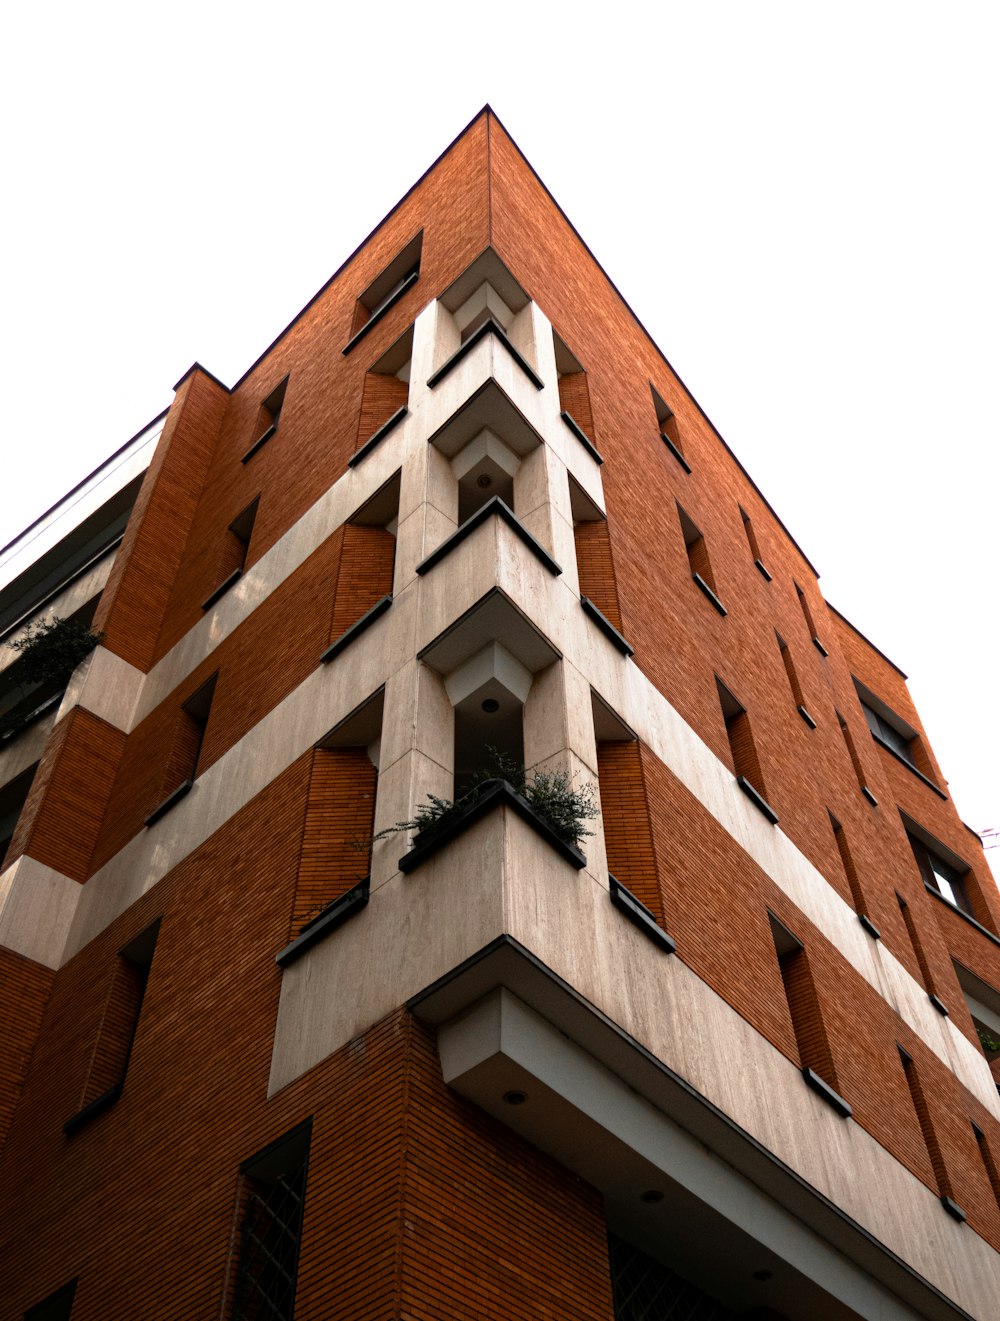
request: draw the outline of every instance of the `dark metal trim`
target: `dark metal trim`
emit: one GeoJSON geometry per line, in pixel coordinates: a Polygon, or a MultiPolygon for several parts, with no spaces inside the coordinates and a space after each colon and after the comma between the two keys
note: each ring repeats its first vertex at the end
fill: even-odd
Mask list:
{"type": "Polygon", "coordinates": [[[827,650],[819,638],[814,636],[812,639],[813,644],[823,657],[826,658],[830,655],[827,650]]]}
{"type": "Polygon", "coordinates": [[[874,794],[867,785],[862,785],[860,788],[861,793],[870,804],[871,806],[876,807],[878,806],[878,800],[874,794]]]}
{"type": "Polygon", "coordinates": [[[949,900],[937,890],[925,881],[924,886],[929,894],[947,907],[947,909],[969,923],[997,946],[1000,946],[1000,938],[974,918],[949,900]]]}
{"type": "Polygon", "coordinates": [[[560,415],[562,419],[572,433],[598,465],[603,465],[604,459],[586,434],[568,411],[564,409],[560,415]]]}
{"type": "Polygon", "coordinates": [[[806,724],[813,730],[817,729],[817,724],[804,705],[799,704],[796,709],[806,724]]]}
{"type": "Polygon", "coordinates": [[[357,885],[331,902],[319,915],[304,926],[297,937],[276,955],[275,961],[282,968],[288,967],[337,927],[367,905],[370,895],[370,875],[357,885]]]}
{"type": "Polygon", "coordinates": [[[203,611],[208,611],[243,575],[243,568],[239,567],[220,583],[204,602],[201,607],[203,611]]]}
{"type": "Polygon", "coordinates": [[[277,422],[272,422],[242,457],[241,463],[245,464],[276,434],[278,426],[277,422]]]}
{"type": "Polygon", "coordinates": [[[828,1084],[810,1068],[806,1067],[802,1069],[803,1076],[808,1086],[828,1103],[843,1118],[850,1118],[852,1114],[852,1107],[828,1084]]]}
{"type": "Polygon", "coordinates": [[[66,1136],[72,1136],[82,1128],[91,1120],[111,1106],[121,1096],[123,1089],[123,1083],[119,1081],[81,1109],[63,1124],[63,1131],[66,1136]]]}
{"type": "Polygon", "coordinates": [[[520,352],[512,343],[501,325],[489,317],[427,381],[428,388],[434,389],[488,334],[493,334],[539,391],[544,387],[544,383],[534,371],[520,352]]]}
{"type": "Polygon", "coordinates": [[[883,749],[891,755],[944,801],[948,801],[948,795],[935,783],[931,779],[918,769],[916,765],[897,750],[887,741],[869,727],[869,731],[874,741],[883,749]]]}
{"type": "Polygon", "coordinates": [[[760,559],[755,558],[753,562],[757,569],[768,582],[773,581],[772,575],[760,559]]]}
{"type": "Polygon", "coordinates": [[[23,732],[60,703],[66,692],[66,686],[57,693],[47,698],[23,717],[18,724],[0,734],[0,745],[9,742],[20,736],[23,732]]]}
{"type": "Polygon", "coordinates": [[[528,531],[501,497],[495,495],[482,506],[416,567],[416,574],[425,575],[482,524],[494,515],[498,516],[518,537],[553,576],[559,576],[562,572],[561,566],[554,560],[532,534],[528,531]]]}
{"type": "Polygon", "coordinates": [[[692,573],[692,579],[709,600],[716,610],[724,617],[729,613],[712,589],[699,573],[692,573]]]}
{"type": "Polygon", "coordinates": [[[184,781],[161,802],[145,819],[144,823],[146,827],[150,827],[163,816],[178,802],[188,794],[192,788],[194,781],[190,778],[184,781]]]}
{"type": "Polygon", "coordinates": [[[381,441],[387,437],[408,414],[408,407],[403,405],[393,415],[374,432],[371,436],[348,460],[348,467],[355,467],[374,450],[381,441]]]}
{"type": "Polygon", "coordinates": [[[662,429],[659,434],[661,439],[670,452],[687,474],[691,475],[692,469],[679,448],[662,429]]]}
{"type": "Polygon", "coordinates": [[[585,613],[596,623],[598,627],[617,649],[627,658],[634,656],[634,649],[600,610],[592,600],[585,596],[581,595],[580,602],[585,613]]]}
{"type": "Polygon", "coordinates": [[[967,1219],[966,1213],[962,1209],[950,1196],[943,1195],[940,1200],[946,1212],[954,1219],[960,1223],[964,1223],[967,1219]]]}
{"type": "Polygon", "coordinates": [[[949,1016],[949,1011],[947,1007],[939,997],[933,993],[929,993],[929,997],[930,1001],[936,1010],[943,1016],[949,1016]]]}
{"type": "Polygon", "coordinates": [[[610,898],[613,905],[650,938],[668,953],[675,953],[677,944],[660,925],[655,916],[634,894],[615,877],[609,873],[610,898]]]}
{"type": "Polygon", "coordinates": [[[396,291],[379,306],[357,332],[349,340],[342,350],[342,356],[347,356],[368,333],[400,300],[419,278],[419,267],[405,277],[396,291]]]}
{"type": "Polygon", "coordinates": [[[325,650],[320,657],[320,663],[325,664],[331,661],[384,613],[391,606],[393,598],[391,594],[387,594],[377,602],[325,650]]]}
{"type": "Polygon", "coordinates": [[[578,848],[562,839],[522,796],[517,793],[507,781],[497,780],[481,791],[475,800],[457,817],[422,840],[417,836],[418,842],[397,862],[401,871],[409,874],[501,803],[510,808],[577,870],[586,866],[586,858],[578,848]]]}
{"type": "Polygon", "coordinates": [[[859,913],[858,918],[860,925],[876,940],[882,939],[880,931],[866,914],[859,913]]]}
{"type": "Polygon", "coordinates": [[[776,825],[779,819],[777,814],[758,791],[745,776],[736,776],[736,782],[742,791],[754,804],[768,820],[771,824],[776,825]]]}

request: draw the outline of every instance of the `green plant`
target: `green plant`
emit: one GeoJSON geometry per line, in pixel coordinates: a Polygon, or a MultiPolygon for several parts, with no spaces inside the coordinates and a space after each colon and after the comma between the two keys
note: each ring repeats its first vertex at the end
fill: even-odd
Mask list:
{"type": "Polygon", "coordinates": [[[977,1024],[976,1027],[977,1035],[984,1052],[988,1055],[992,1055],[1000,1051],[1000,1040],[994,1037],[988,1029],[977,1024]]]}
{"type": "Polygon", "coordinates": [[[18,674],[22,683],[33,685],[65,682],[77,666],[102,640],[103,634],[92,631],[89,625],[75,619],[66,619],[56,616],[50,620],[31,625],[22,637],[7,644],[19,653],[18,674]]]}
{"type": "Polygon", "coordinates": [[[473,777],[469,790],[457,802],[428,793],[427,801],[418,807],[412,820],[397,823],[380,831],[373,839],[378,840],[395,833],[412,832],[416,841],[447,826],[473,804],[488,787],[501,780],[506,781],[565,842],[576,846],[582,837],[593,834],[583,823],[599,814],[593,783],[576,789],[569,774],[563,771],[534,771],[528,774],[523,767],[491,747],[486,747],[486,763],[473,777]]]}

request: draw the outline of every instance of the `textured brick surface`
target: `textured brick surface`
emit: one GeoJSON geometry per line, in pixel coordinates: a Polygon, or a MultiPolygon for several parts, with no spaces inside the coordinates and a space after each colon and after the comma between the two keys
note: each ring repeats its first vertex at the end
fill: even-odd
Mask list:
{"type": "Polygon", "coordinates": [[[336,748],[313,751],[295,902],[289,936],[293,936],[324,907],[367,875],[370,849],[365,848],[373,833],[377,772],[364,748],[336,748]]]}
{"type": "Polygon", "coordinates": [[[581,595],[589,598],[618,630],[623,631],[607,521],[601,520],[576,523],[574,534],[581,595]]]}
{"type": "Polygon", "coordinates": [[[663,905],[658,883],[653,841],[645,790],[639,742],[615,742],[598,742],[597,750],[600,800],[609,871],[663,922],[663,905]]]}
{"type": "Polygon", "coordinates": [[[7,949],[0,948],[0,1096],[0,1150],[3,1145],[9,1124],[20,1096],[23,1081],[48,997],[53,975],[49,969],[7,949]]]}

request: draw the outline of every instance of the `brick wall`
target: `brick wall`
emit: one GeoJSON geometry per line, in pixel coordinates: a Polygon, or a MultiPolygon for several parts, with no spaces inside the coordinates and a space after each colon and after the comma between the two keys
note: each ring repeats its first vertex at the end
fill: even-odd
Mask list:
{"type": "Polygon", "coordinates": [[[581,595],[588,597],[618,630],[623,631],[608,524],[604,519],[577,523],[574,528],[574,536],[581,595]]]}
{"type": "Polygon", "coordinates": [[[0,948],[0,1081],[0,1151],[3,1146],[11,1119],[17,1104],[47,1000],[53,977],[51,970],[8,949],[0,948]]]}
{"type": "Polygon", "coordinates": [[[651,828],[643,775],[639,742],[609,741],[597,743],[599,787],[603,826],[609,870],[663,923],[663,906],[658,883],[651,828]]]}
{"type": "Polygon", "coordinates": [[[351,888],[368,874],[371,837],[373,833],[376,789],[378,772],[364,748],[320,748],[313,751],[301,854],[289,938],[295,935],[331,901],[351,888]]]}

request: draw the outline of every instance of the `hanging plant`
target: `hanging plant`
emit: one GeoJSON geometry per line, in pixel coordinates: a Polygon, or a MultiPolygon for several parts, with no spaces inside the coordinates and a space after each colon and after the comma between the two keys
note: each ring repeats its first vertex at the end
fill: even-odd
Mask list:
{"type": "Polygon", "coordinates": [[[23,636],[9,643],[9,647],[21,654],[17,664],[18,676],[23,684],[33,685],[66,683],[78,664],[104,639],[102,633],[92,631],[89,625],[75,619],[65,619],[55,616],[50,620],[31,625],[23,636]]]}
{"type": "Polygon", "coordinates": [[[1000,1052],[1000,1041],[986,1028],[977,1024],[976,1027],[977,1035],[983,1050],[989,1057],[1000,1052]]]}

